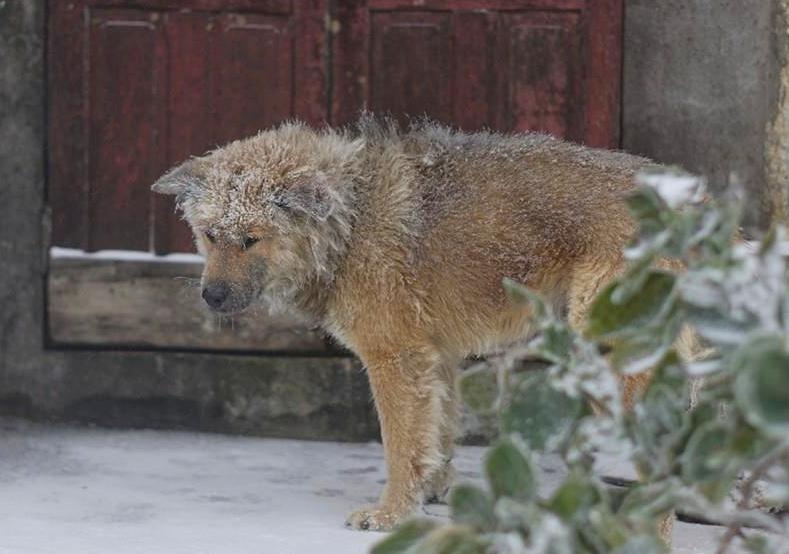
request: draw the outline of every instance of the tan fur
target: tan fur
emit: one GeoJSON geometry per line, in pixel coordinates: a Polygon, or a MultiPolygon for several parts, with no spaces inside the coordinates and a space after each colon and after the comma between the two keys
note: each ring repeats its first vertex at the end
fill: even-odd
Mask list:
{"type": "MultiPolygon", "coordinates": [[[[457,415],[455,367],[467,354],[481,354],[529,335],[529,310],[509,306],[501,285],[504,276],[517,280],[540,292],[564,312],[574,327],[583,328],[590,303],[599,289],[625,268],[621,251],[635,229],[623,200],[633,186],[633,175],[650,161],[622,153],[589,149],[537,134],[507,136],[489,133],[463,134],[427,123],[402,134],[364,118],[355,131],[312,130],[299,124],[288,124],[227,146],[172,170],[153,189],[175,194],[207,257],[203,283],[227,282],[232,292],[226,311],[237,311],[261,297],[275,309],[293,310],[318,323],[359,356],[367,368],[382,429],[389,479],[377,505],[352,513],[347,522],[355,528],[388,529],[413,512],[427,496],[442,495],[454,475],[450,462],[457,415]],[[246,249],[241,244],[248,234],[260,241],[246,249]],[[213,244],[205,238],[206,229],[216,238],[213,244]]],[[[630,378],[623,385],[629,400],[644,388],[645,378],[630,378]]]]}

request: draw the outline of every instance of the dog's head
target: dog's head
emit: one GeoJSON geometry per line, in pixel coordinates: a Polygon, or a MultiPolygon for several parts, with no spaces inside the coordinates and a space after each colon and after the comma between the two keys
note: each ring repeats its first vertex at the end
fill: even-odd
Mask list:
{"type": "Polygon", "coordinates": [[[275,305],[287,304],[288,298],[307,284],[332,278],[334,263],[345,247],[353,220],[354,170],[362,143],[330,131],[318,132],[300,124],[286,124],[247,139],[234,142],[199,158],[194,158],[167,172],[151,187],[156,192],[176,195],[177,204],[193,231],[198,251],[206,257],[202,279],[202,297],[213,310],[225,313],[239,312],[263,295],[275,305]]]}

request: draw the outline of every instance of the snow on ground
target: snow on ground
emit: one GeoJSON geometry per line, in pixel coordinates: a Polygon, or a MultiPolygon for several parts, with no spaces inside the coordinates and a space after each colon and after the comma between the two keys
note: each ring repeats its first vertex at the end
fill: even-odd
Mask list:
{"type": "MultiPolygon", "coordinates": [[[[350,510],[375,500],[384,480],[382,448],[377,444],[349,444],[269,439],[167,431],[125,431],[43,426],[0,419],[0,554],[316,554],[363,554],[382,534],[347,530],[342,523],[350,510]]],[[[674,552],[684,554],[713,552],[712,537],[721,532],[718,528],[677,524],[674,552]]],[[[463,479],[479,480],[483,447],[462,447],[456,460],[463,479]]],[[[549,490],[560,480],[561,470],[555,459],[543,460],[544,487],[549,490]]],[[[446,506],[428,506],[427,512],[436,517],[446,517],[446,506]]]]}

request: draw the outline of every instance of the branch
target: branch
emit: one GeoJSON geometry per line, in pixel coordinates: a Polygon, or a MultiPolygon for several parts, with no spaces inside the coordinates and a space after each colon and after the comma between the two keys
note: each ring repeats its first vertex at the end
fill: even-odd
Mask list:
{"type": "MultiPolygon", "coordinates": [[[[747,510],[751,505],[754,488],[758,480],[763,477],[773,466],[783,459],[789,457],[789,446],[785,445],[774,450],[759,460],[749,475],[743,482],[741,489],[741,497],[736,506],[736,510],[747,510]]],[[[742,535],[743,522],[734,520],[730,524],[726,532],[723,536],[716,554],[725,554],[732,544],[735,538],[742,535]]]]}

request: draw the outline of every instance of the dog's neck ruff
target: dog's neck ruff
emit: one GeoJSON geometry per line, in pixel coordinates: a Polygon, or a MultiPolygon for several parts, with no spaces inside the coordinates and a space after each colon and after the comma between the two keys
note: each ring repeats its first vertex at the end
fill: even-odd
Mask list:
{"type": "Polygon", "coordinates": [[[332,295],[337,275],[344,262],[353,234],[357,218],[355,206],[355,185],[348,192],[325,221],[313,223],[309,232],[309,252],[298,271],[290,274],[276,275],[271,278],[264,288],[262,297],[272,313],[291,313],[311,322],[320,324],[324,319],[329,299],[332,295]]]}

